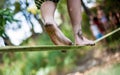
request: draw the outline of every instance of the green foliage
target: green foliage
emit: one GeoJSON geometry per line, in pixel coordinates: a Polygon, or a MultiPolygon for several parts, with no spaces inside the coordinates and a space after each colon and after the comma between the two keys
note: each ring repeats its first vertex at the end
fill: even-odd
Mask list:
{"type": "Polygon", "coordinates": [[[1,9],[0,12],[0,36],[4,33],[5,29],[5,26],[7,22],[13,23],[11,22],[13,21],[18,21],[14,19],[13,16],[14,15],[11,11],[11,10],[7,8],[8,9],[1,9]]]}
{"type": "Polygon", "coordinates": [[[38,39],[36,41],[33,39],[37,44],[42,45],[53,45],[53,44],[50,39],[48,35],[44,32],[38,37],[38,39]],[[39,38],[39,42],[38,40],[39,38]]]}
{"type": "Polygon", "coordinates": [[[119,39],[120,33],[120,31],[117,32],[113,35],[112,35],[107,38],[106,39],[107,43],[110,44],[111,44],[117,41],[118,42],[120,42],[120,37],[119,39]]]}
{"type": "Polygon", "coordinates": [[[92,71],[89,73],[85,75],[120,75],[120,63],[116,63],[118,64],[109,65],[109,66],[97,69],[94,69],[94,71],[92,71]]]}
{"type": "Polygon", "coordinates": [[[120,1],[116,0],[112,1],[114,0],[96,0],[97,3],[101,6],[103,6],[103,8],[106,14],[107,14],[111,11],[114,12],[118,11],[119,13],[120,7],[120,1]]]}
{"type": "Polygon", "coordinates": [[[67,55],[63,53],[62,53],[59,51],[53,51],[49,52],[36,52],[20,53],[16,53],[12,55],[16,55],[12,57],[11,56],[7,56],[10,54],[5,54],[4,57],[4,68],[1,68],[2,71],[0,72],[4,74],[2,75],[16,75],[14,74],[21,75],[34,75],[42,68],[46,69],[45,68],[53,67],[57,67],[57,69],[63,68],[65,64],[66,65],[72,64],[70,65],[72,66],[67,67],[65,68],[69,68],[73,67],[72,65],[73,64],[73,60],[75,56],[72,52],[66,54],[70,54],[68,55],[67,55]]]}
{"type": "Polygon", "coordinates": [[[14,13],[15,13],[19,12],[21,8],[19,7],[21,6],[19,2],[15,2],[15,5],[14,3],[15,8],[14,13]]]}
{"type": "Polygon", "coordinates": [[[82,15],[82,29],[83,33],[84,33],[89,37],[93,36],[92,35],[90,28],[89,20],[88,15],[87,16],[85,12],[83,12],[82,15]]]}
{"type": "Polygon", "coordinates": [[[5,0],[1,0],[0,3],[0,8],[3,8],[3,6],[5,2],[5,0]]]}
{"type": "Polygon", "coordinates": [[[116,0],[112,1],[114,0],[106,0],[104,3],[105,8],[105,12],[108,13],[110,11],[114,12],[117,11],[119,12],[120,8],[120,1],[116,0]]]}

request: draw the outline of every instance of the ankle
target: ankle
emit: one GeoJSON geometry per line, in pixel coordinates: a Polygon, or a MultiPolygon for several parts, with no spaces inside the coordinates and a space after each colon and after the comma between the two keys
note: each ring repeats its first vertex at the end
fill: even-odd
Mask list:
{"type": "Polygon", "coordinates": [[[55,24],[52,22],[46,22],[45,21],[44,26],[53,26],[55,24]]]}
{"type": "Polygon", "coordinates": [[[77,27],[73,28],[74,33],[75,35],[82,34],[82,29],[80,28],[75,28],[77,27]]]}
{"type": "Polygon", "coordinates": [[[47,19],[44,20],[44,25],[55,25],[57,23],[51,18],[47,19]]]}
{"type": "Polygon", "coordinates": [[[79,31],[77,33],[78,36],[82,36],[82,30],[80,28],[79,31]]]}
{"type": "Polygon", "coordinates": [[[79,37],[79,38],[83,39],[82,34],[82,30],[80,29],[75,33],[75,37],[79,37]]]}

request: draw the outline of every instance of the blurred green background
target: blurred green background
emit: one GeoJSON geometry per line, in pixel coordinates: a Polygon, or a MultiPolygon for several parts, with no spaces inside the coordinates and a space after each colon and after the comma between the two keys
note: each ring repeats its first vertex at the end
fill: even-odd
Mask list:
{"type": "MultiPolygon", "coordinates": [[[[82,48],[79,50],[73,50],[67,51],[65,54],[60,51],[54,50],[56,51],[47,51],[27,52],[1,52],[0,55],[0,75],[66,75],[70,73],[80,72],[85,74],[86,75],[120,75],[120,57],[119,59],[120,53],[120,31],[112,35],[98,43],[97,44],[96,46],[92,47],[86,47],[82,48]]],[[[49,37],[46,33],[43,28],[43,23],[41,17],[41,12],[36,8],[33,0],[1,0],[0,5],[0,41],[1,45],[0,46],[19,46],[17,45],[24,46],[47,45],[53,45],[49,37]]],[[[59,27],[65,35],[73,41],[74,41],[74,39],[72,29],[72,25],[71,27],[69,16],[67,12],[66,0],[61,0],[58,4],[56,14],[56,20],[59,25],[59,27]]],[[[96,9],[97,5],[98,5],[102,6],[107,17],[108,19],[109,17],[109,12],[111,11],[116,12],[120,12],[120,2],[117,0],[84,0],[84,3],[88,10],[93,12],[96,13],[96,9]]],[[[92,33],[90,29],[89,19],[89,15],[84,11],[84,7],[83,6],[82,17],[82,26],[83,34],[87,37],[91,39],[95,40],[95,38],[92,34],[92,33]]],[[[107,32],[108,33],[117,28],[109,28],[107,32]]]]}

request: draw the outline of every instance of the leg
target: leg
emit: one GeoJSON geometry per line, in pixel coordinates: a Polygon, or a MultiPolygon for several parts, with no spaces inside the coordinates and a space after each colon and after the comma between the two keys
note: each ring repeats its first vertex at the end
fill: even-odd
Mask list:
{"type": "Polygon", "coordinates": [[[78,45],[84,46],[85,45],[94,45],[94,42],[89,40],[82,36],[81,23],[82,18],[81,15],[81,4],[80,0],[67,0],[68,10],[70,17],[73,29],[74,33],[75,40],[75,44],[78,45]]]}
{"type": "Polygon", "coordinates": [[[44,25],[46,31],[50,37],[54,44],[59,45],[71,45],[72,43],[68,38],[64,36],[64,35],[57,26],[55,21],[54,18],[54,14],[56,7],[56,3],[55,3],[51,1],[47,1],[43,3],[42,3],[41,7],[41,11],[42,17],[45,23],[45,27],[44,25]]]}

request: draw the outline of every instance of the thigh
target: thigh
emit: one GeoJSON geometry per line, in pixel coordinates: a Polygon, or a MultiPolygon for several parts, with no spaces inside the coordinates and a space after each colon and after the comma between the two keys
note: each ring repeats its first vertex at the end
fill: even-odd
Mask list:
{"type": "Polygon", "coordinates": [[[42,3],[46,1],[52,1],[56,3],[60,2],[58,1],[60,0],[35,0],[35,3],[38,9],[40,9],[42,3]]]}

